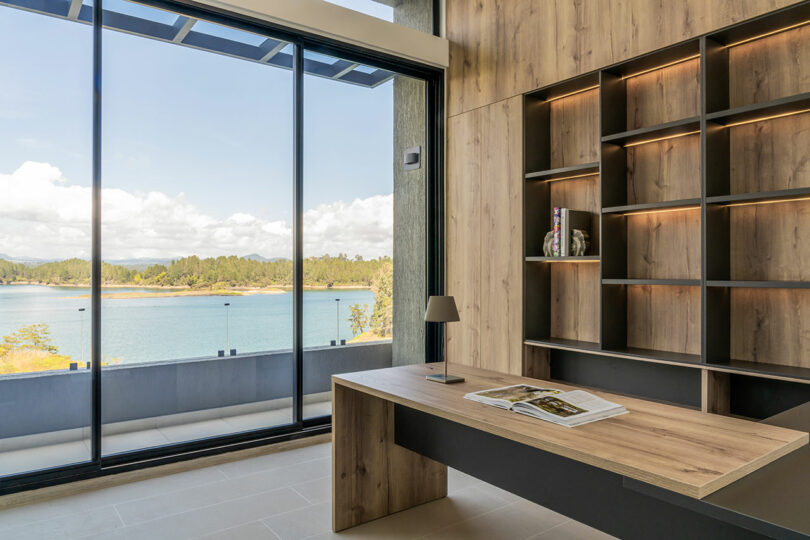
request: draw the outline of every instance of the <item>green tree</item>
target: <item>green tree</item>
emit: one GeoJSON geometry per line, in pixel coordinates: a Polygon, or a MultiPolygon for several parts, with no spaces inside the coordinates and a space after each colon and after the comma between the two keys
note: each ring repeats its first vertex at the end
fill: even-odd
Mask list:
{"type": "Polygon", "coordinates": [[[367,303],[361,307],[359,303],[350,305],[350,316],[348,320],[351,324],[351,329],[353,336],[363,333],[368,324],[369,321],[367,313],[368,307],[367,303]]]}
{"type": "Polygon", "coordinates": [[[52,344],[49,325],[42,323],[24,326],[9,335],[3,337],[3,342],[0,346],[0,357],[14,350],[35,350],[47,352],[51,354],[58,354],[58,347],[52,344]]]}
{"type": "Polygon", "coordinates": [[[389,259],[379,268],[372,281],[371,288],[375,295],[375,301],[374,310],[371,317],[371,325],[379,336],[383,337],[392,335],[393,317],[393,262],[389,259]]]}

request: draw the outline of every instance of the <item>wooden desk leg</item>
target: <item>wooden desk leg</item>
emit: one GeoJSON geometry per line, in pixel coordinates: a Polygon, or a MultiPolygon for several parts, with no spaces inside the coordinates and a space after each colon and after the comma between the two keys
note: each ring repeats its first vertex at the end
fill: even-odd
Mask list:
{"type": "Polygon", "coordinates": [[[332,389],[333,410],[332,429],[332,508],[333,530],[337,532],[447,495],[447,466],[394,444],[394,405],[387,401],[333,382],[332,389]]]}

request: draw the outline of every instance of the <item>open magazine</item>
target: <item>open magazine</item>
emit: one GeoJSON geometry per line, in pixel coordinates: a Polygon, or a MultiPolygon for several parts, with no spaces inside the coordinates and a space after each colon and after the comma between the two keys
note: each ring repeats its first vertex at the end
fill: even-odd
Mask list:
{"type": "Polygon", "coordinates": [[[610,402],[582,390],[564,391],[553,388],[544,388],[521,384],[465,394],[464,398],[513,411],[568,427],[572,427],[623,414],[629,411],[617,403],[610,402]]]}

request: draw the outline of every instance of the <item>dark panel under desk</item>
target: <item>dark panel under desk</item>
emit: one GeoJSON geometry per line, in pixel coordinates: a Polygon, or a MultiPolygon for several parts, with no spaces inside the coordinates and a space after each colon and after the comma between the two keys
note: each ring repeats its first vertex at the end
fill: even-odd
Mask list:
{"type": "Polygon", "coordinates": [[[592,355],[570,351],[550,350],[551,378],[574,384],[592,387],[625,394],[698,408],[701,404],[701,375],[699,369],[598,355],[592,355]]]}
{"type": "MultiPolygon", "coordinates": [[[[810,467],[810,446],[804,446],[699,501],[627,478],[624,483],[629,488],[659,499],[711,516],[726,520],[746,528],[758,530],[773,538],[786,539],[810,539],[810,467]]],[[[810,431],[810,401],[762,421],[767,424],[804,431],[810,431]]]]}
{"type": "Polygon", "coordinates": [[[676,540],[686,539],[737,540],[760,539],[765,536],[659,499],[626,488],[621,475],[588,465],[470,427],[400,405],[395,405],[395,440],[396,444],[478,478],[529,500],[623,539],[644,539],[676,540]]]}
{"type": "MultiPolygon", "coordinates": [[[[810,401],[810,384],[777,380],[750,376],[731,374],[730,379],[730,410],[731,414],[757,419],[767,418],[810,401]]],[[[801,428],[802,431],[810,431],[810,425],[801,428]]],[[[808,482],[810,482],[810,470],[808,470],[808,482]]]]}

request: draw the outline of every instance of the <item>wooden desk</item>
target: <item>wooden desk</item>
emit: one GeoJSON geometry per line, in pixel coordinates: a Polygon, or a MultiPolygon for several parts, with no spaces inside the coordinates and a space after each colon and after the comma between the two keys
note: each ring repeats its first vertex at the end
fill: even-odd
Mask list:
{"type": "MultiPolygon", "coordinates": [[[[446,495],[446,466],[423,455],[433,453],[426,448],[417,453],[395,443],[396,434],[395,415],[399,406],[438,419],[442,419],[462,428],[459,436],[492,435],[497,443],[507,442],[520,451],[531,449],[602,471],[696,499],[700,499],[808,443],[808,433],[602,392],[593,392],[627,407],[629,414],[578,427],[567,428],[463,399],[464,393],[517,383],[544,384],[563,389],[575,388],[555,382],[547,382],[453,365],[451,371],[467,378],[465,383],[446,386],[424,380],[425,375],[443,369],[441,363],[393,368],[333,376],[333,529],[338,531],[446,495]]],[[[503,458],[494,454],[488,458],[495,463],[503,458]]],[[[534,464],[525,463],[527,471],[534,464]]]]}

